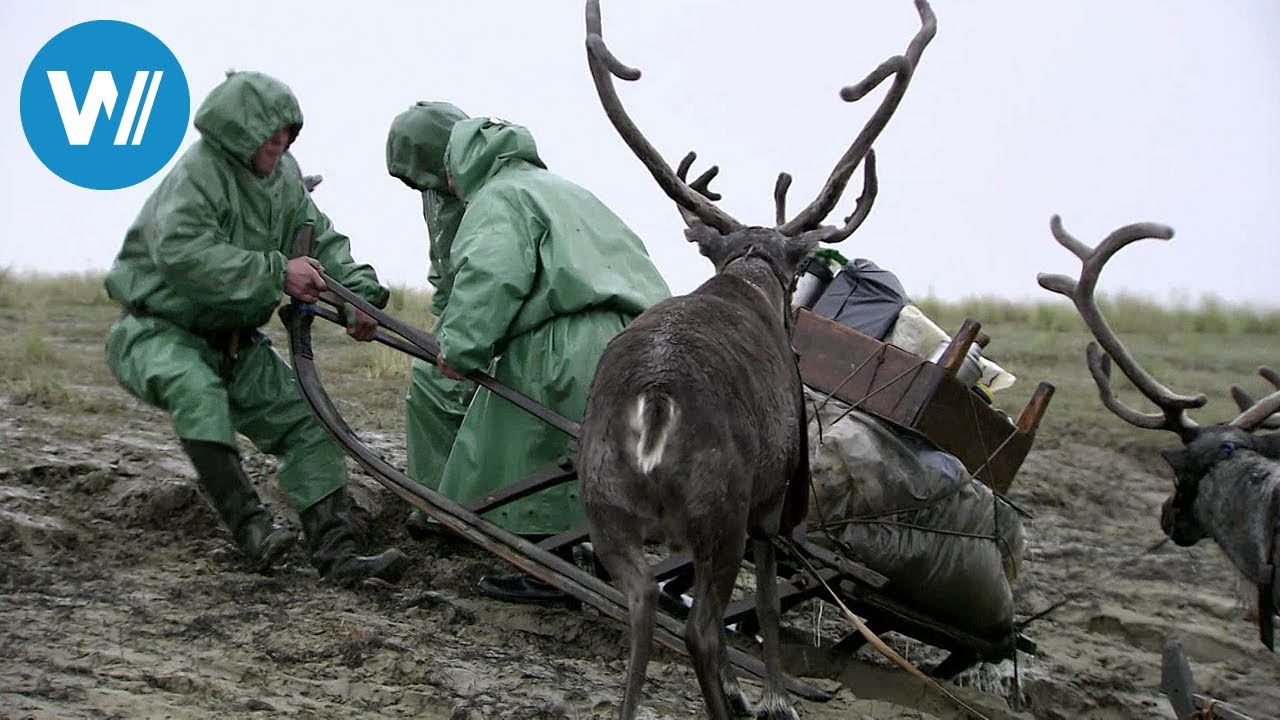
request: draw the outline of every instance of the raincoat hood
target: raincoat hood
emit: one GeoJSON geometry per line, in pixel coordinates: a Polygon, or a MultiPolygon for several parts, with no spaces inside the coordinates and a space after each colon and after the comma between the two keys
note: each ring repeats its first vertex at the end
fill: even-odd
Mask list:
{"type": "Polygon", "coordinates": [[[444,158],[451,131],[458,122],[469,118],[463,111],[449,103],[420,101],[398,115],[391,124],[386,143],[386,161],[388,173],[420,191],[434,190],[440,192],[448,192],[444,163],[444,158]]]}
{"type": "Polygon", "coordinates": [[[445,154],[444,163],[447,172],[453,176],[457,193],[464,201],[469,199],[490,179],[508,166],[526,163],[545,169],[546,165],[538,155],[533,137],[525,127],[490,118],[476,118],[458,122],[453,128],[445,154]]]}
{"type": "Polygon", "coordinates": [[[278,80],[258,72],[245,71],[230,73],[227,78],[210,92],[196,112],[194,124],[205,140],[218,147],[240,163],[251,167],[251,156],[269,137],[282,127],[289,127],[295,140],[303,124],[302,114],[296,98],[288,86],[278,80]]]}

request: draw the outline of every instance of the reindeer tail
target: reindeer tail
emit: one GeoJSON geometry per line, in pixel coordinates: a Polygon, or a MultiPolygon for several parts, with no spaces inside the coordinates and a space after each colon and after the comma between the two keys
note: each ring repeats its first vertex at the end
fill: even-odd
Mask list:
{"type": "Polygon", "coordinates": [[[678,408],[672,399],[665,395],[651,393],[638,396],[628,412],[628,426],[631,432],[627,447],[631,448],[637,466],[642,473],[647,475],[661,464],[669,439],[678,422],[679,416],[678,408]]]}

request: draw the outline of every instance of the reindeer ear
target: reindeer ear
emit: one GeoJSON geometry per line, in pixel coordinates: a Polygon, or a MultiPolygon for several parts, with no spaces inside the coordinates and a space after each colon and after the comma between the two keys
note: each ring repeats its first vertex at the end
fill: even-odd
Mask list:
{"type": "Polygon", "coordinates": [[[1169,448],[1160,450],[1159,452],[1166,462],[1173,470],[1176,477],[1181,477],[1183,473],[1189,469],[1190,461],[1190,454],[1184,445],[1183,447],[1169,448]]]}
{"type": "Polygon", "coordinates": [[[719,231],[701,222],[693,222],[685,230],[686,240],[698,244],[700,253],[712,261],[719,269],[725,256],[728,243],[719,231]]]}
{"type": "Polygon", "coordinates": [[[1273,460],[1280,460],[1280,432],[1275,432],[1262,435],[1255,435],[1255,439],[1257,447],[1257,452],[1273,460]]]}
{"type": "Polygon", "coordinates": [[[823,227],[803,233],[798,236],[787,239],[787,262],[794,267],[798,267],[801,262],[816,250],[819,244],[827,240],[838,232],[835,227],[823,227]]]}

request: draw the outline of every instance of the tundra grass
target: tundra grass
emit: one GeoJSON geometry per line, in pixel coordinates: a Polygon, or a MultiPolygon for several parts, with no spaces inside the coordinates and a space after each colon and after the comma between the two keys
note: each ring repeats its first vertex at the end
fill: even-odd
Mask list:
{"type": "MultiPolygon", "coordinates": [[[[119,390],[103,359],[103,338],[119,311],[102,290],[101,277],[89,274],[49,276],[22,275],[0,270],[0,318],[6,329],[0,336],[0,399],[5,403],[30,403],[71,412],[77,418],[59,431],[90,434],[110,429],[117,413],[152,413],[161,424],[168,420],[119,390]]],[[[1054,296],[1039,301],[1015,303],[985,296],[952,303],[926,297],[919,305],[942,327],[954,331],[967,316],[979,320],[993,339],[985,354],[1018,377],[1017,384],[997,396],[997,405],[1015,417],[1040,380],[1052,383],[1057,391],[1037,437],[1037,447],[1056,447],[1074,442],[1116,448],[1155,462],[1155,449],[1176,442],[1172,434],[1138,430],[1103,409],[1083,358],[1090,337],[1068,301],[1054,296]]],[[[1280,366],[1280,308],[1231,304],[1212,297],[1164,306],[1133,295],[1103,298],[1104,313],[1141,364],[1175,392],[1206,394],[1207,406],[1191,414],[1200,423],[1228,420],[1238,413],[1227,392],[1234,383],[1256,396],[1273,389],[1255,373],[1258,365],[1280,366]]],[[[404,396],[409,374],[409,358],[376,344],[352,342],[341,329],[319,320],[314,331],[316,356],[326,385],[350,423],[359,430],[384,433],[403,432],[404,396]]],[[[388,307],[395,315],[420,327],[431,327],[427,293],[395,287],[388,307]]],[[[1121,398],[1140,410],[1154,410],[1118,374],[1113,383],[1121,398]]],[[[279,352],[288,359],[287,341],[278,320],[265,328],[279,352]]]]}

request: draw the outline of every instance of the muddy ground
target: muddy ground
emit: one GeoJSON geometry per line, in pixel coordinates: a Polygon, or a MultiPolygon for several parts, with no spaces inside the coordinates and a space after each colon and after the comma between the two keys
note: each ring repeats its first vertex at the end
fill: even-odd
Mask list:
{"type": "MultiPolygon", "coordinates": [[[[613,716],[625,663],[626,639],[622,626],[589,611],[507,605],[481,597],[473,587],[480,575],[502,571],[502,563],[455,540],[415,543],[400,528],[405,508],[364,475],[352,477],[369,546],[395,543],[411,554],[415,564],[400,586],[351,590],[321,584],[299,548],[286,567],[269,576],[247,573],[202,497],[163,415],[144,407],[116,388],[102,371],[86,371],[53,390],[32,378],[7,384],[0,412],[0,718],[607,718],[613,716]]],[[[1161,538],[1155,518],[1169,480],[1148,448],[1105,447],[1091,433],[1062,431],[1032,451],[1011,496],[1036,517],[1027,524],[1029,546],[1016,591],[1023,618],[1068,596],[1070,601],[1025,631],[1040,645],[1038,655],[969,673],[954,682],[956,692],[990,718],[1172,718],[1159,688],[1159,651],[1167,635],[1182,641],[1201,688],[1261,717],[1280,714],[1280,659],[1265,650],[1236,596],[1234,574],[1214,546],[1147,548],[1161,538]]],[[[849,626],[812,603],[788,614],[786,667],[837,694],[829,703],[798,702],[804,718],[958,718],[963,714],[866,649],[856,657],[834,656],[829,647],[849,626]]],[[[688,718],[703,714],[695,680],[686,660],[659,650],[650,666],[643,718],[688,718]]],[[[61,325],[52,317],[42,331],[50,348],[94,357],[106,319],[61,325]]],[[[270,479],[271,460],[246,449],[250,470],[283,522],[298,526],[270,479]]],[[[367,436],[394,463],[403,465],[402,436],[392,422],[367,436]]],[[[916,663],[938,660],[937,652],[890,634],[889,642],[916,663]]]]}

